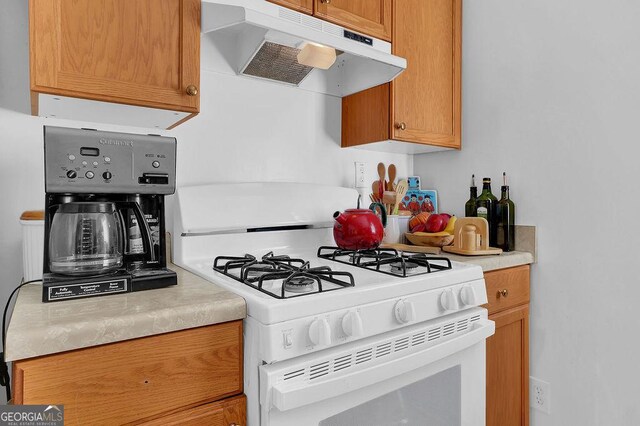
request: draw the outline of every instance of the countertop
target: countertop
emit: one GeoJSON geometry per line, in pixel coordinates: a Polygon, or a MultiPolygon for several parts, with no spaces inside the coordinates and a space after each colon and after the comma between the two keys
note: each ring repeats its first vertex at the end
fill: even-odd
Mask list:
{"type": "Polygon", "coordinates": [[[168,266],[178,274],[178,285],[160,289],[106,296],[48,303],[42,303],[42,287],[38,284],[28,284],[20,290],[7,332],[5,352],[7,361],[12,361],[148,336],[241,319],[246,317],[246,307],[244,299],[174,265],[168,266]]]}
{"type": "Polygon", "coordinates": [[[504,252],[499,255],[481,256],[465,256],[444,252],[442,252],[439,256],[446,257],[453,261],[475,264],[481,266],[484,272],[535,263],[535,259],[533,253],[518,251],[513,251],[511,252],[504,252]]]}

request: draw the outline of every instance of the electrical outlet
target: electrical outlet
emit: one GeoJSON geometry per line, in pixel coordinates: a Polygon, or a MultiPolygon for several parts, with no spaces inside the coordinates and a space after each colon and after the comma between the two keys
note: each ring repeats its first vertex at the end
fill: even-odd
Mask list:
{"type": "Polygon", "coordinates": [[[358,188],[364,188],[366,187],[365,176],[365,169],[366,163],[362,162],[355,162],[355,187],[358,188]]]}
{"type": "Polygon", "coordinates": [[[549,383],[536,378],[531,376],[529,384],[530,384],[529,398],[530,400],[530,406],[536,409],[545,413],[550,414],[550,402],[551,398],[550,385],[549,383]]]}

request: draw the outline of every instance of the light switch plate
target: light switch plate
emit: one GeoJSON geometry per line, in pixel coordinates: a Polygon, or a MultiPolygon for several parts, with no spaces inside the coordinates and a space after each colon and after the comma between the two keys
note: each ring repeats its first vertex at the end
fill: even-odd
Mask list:
{"type": "Polygon", "coordinates": [[[365,171],[366,163],[362,162],[355,162],[355,187],[358,188],[365,188],[366,186],[365,175],[365,171]]]}

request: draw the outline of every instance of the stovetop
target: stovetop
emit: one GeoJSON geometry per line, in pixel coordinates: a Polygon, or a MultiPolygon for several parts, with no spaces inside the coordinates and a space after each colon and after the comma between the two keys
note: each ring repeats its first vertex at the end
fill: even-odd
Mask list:
{"type": "Polygon", "coordinates": [[[212,269],[254,289],[278,299],[286,299],[308,295],[312,295],[356,286],[356,281],[352,273],[341,270],[336,270],[326,265],[312,266],[312,260],[327,259],[341,264],[402,278],[448,270],[453,267],[448,259],[441,257],[427,256],[423,254],[408,254],[400,253],[394,249],[382,249],[351,251],[329,246],[322,246],[318,249],[316,258],[308,260],[283,254],[275,254],[271,251],[259,258],[250,254],[239,256],[217,256],[214,261],[212,269]]]}

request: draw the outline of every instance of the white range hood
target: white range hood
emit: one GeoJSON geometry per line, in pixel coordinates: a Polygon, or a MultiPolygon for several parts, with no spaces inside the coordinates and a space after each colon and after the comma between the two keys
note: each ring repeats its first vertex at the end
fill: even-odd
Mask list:
{"type": "Polygon", "coordinates": [[[406,68],[406,60],[391,54],[391,43],[354,32],[340,26],[261,0],[202,0],[202,21],[203,43],[213,44],[215,52],[208,58],[203,58],[203,65],[213,67],[217,71],[230,72],[250,78],[258,78],[307,90],[342,97],[391,81],[406,68]],[[336,61],[326,70],[311,65],[326,66],[332,62],[334,56],[336,61]]]}

